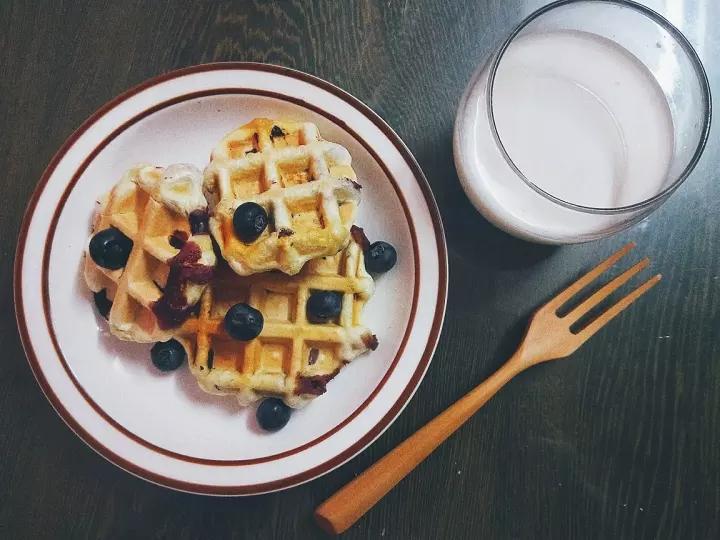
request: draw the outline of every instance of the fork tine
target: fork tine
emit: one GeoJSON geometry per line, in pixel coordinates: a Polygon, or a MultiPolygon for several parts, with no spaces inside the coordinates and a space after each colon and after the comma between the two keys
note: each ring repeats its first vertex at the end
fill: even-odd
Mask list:
{"type": "Polygon", "coordinates": [[[609,282],[585,300],[563,318],[568,320],[572,324],[621,286],[639,272],[648,266],[650,260],[646,257],[624,272],[609,282]]]}
{"type": "Polygon", "coordinates": [[[599,317],[594,320],[586,327],[576,334],[583,342],[587,340],[616,316],[629,306],[636,300],[660,281],[662,277],[662,274],[657,274],[645,282],[605,311],[599,317]]]}
{"type": "Polygon", "coordinates": [[[584,275],[552,299],[546,306],[551,308],[555,311],[576,294],[612,266],[620,259],[636,246],[635,242],[630,242],[623,247],[597,266],[584,275]]]}

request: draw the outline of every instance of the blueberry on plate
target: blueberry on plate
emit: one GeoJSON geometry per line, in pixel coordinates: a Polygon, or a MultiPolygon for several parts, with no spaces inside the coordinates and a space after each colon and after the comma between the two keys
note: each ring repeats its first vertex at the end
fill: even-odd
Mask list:
{"type": "Polygon", "coordinates": [[[342,296],[340,293],[331,291],[315,291],[309,297],[307,303],[307,316],[309,321],[313,323],[323,323],[338,317],[342,308],[342,296]]]}
{"type": "Polygon", "coordinates": [[[160,371],[167,372],[177,369],[185,361],[186,353],[184,348],[176,339],[171,339],[166,342],[159,342],[154,345],[151,350],[151,358],[153,363],[160,371]]]}
{"type": "Polygon", "coordinates": [[[252,340],[260,334],[263,328],[264,322],[262,314],[256,309],[244,303],[239,303],[232,306],[227,312],[224,318],[224,326],[227,333],[235,339],[246,341],[252,340]]]}
{"type": "Polygon", "coordinates": [[[375,274],[383,273],[388,271],[393,268],[397,261],[397,253],[394,247],[389,243],[382,241],[378,241],[371,244],[365,252],[365,265],[368,272],[375,274]]]}
{"type": "Polygon", "coordinates": [[[256,412],[256,416],[259,426],[266,431],[276,431],[284,427],[288,422],[291,414],[291,410],[281,399],[275,398],[269,398],[262,401],[256,412]]]}
{"type": "Polygon", "coordinates": [[[98,265],[104,268],[114,270],[124,267],[127,261],[133,246],[133,242],[119,230],[113,227],[111,227],[100,231],[93,236],[89,244],[89,253],[94,262],[98,265]]]}
{"type": "Polygon", "coordinates": [[[253,202],[246,202],[237,207],[233,215],[233,227],[236,235],[243,243],[250,243],[256,240],[266,228],[268,223],[268,215],[264,208],[258,204],[253,202]]]}
{"type": "Polygon", "coordinates": [[[94,302],[99,313],[103,318],[107,319],[110,311],[112,307],[112,301],[108,299],[106,288],[94,293],[93,292],[94,302]]]}

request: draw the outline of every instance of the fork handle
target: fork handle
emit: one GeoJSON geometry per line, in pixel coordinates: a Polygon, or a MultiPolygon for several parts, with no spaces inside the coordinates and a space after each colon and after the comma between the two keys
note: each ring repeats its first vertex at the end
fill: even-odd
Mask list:
{"type": "Polygon", "coordinates": [[[315,513],[315,519],[325,531],[336,534],[342,533],[350,527],[462,425],[509,381],[524,368],[517,352],[513,357],[485,381],[464,396],[412,435],[359,476],[342,488],[318,507],[315,513]]]}

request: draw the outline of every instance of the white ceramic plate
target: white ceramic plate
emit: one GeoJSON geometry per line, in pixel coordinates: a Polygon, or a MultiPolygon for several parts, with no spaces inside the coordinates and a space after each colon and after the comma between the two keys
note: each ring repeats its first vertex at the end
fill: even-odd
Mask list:
{"type": "Polygon", "coordinates": [[[234,495],[262,493],[299,484],[332,470],[361,451],[383,432],[407,404],[424,375],[434,351],[444,315],[447,284],[447,257],[441,222],[431,191],[418,165],[397,135],[370,109],[355,98],[323,80],[295,71],[265,64],[231,63],[195,66],[154,78],[112,100],[85,122],[63,145],[46,169],[29,204],[21,230],[15,265],[15,300],[18,323],[29,362],[42,389],[62,418],[86,443],[110,461],[136,475],[165,486],[198,493],[234,495]],[[204,168],[214,144],[228,131],[257,116],[316,122],[325,138],[348,147],[353,157],[353,165],[364,188],[358,221],[371,239],[385,239],[396,246],[400,257],[396,268],[376,280],[376,293],[366,307],[365,320],[379,338],[380,348],[348,365],[328,386],[328,392],[294,415],[285,429],[271,435],[258,430],[252,409],[241,409],[233,398],[204,395],[186,368],[160,375],[149,362],[149,347],[120,342],[108,334],[104,321],[97,316],[81,276],[81,260],[96,199],[109,189],[127,167],[142,161],[163,165],[185,161],[204,168]]]}

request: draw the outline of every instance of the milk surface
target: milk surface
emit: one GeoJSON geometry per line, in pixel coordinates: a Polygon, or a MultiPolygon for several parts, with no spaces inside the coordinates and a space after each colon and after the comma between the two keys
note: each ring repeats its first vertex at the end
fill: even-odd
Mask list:
{"type": "MultiPolygon", "coordinates": [[[[655,195],[674,181],[667,174],[673,155],[674,141],[672,115],[664,94],[650,71],[634,56],[615,42],[591,33],[567,30],[524,35],[517,38],[506,51],[496,74],[492,99],[494,118],[500,140],[517,168],[541,189],[569,203],[598,208],[612,208],[635,204],[655,195]]],[[[503,156],[490,128],[487,105],[489,63],[470,92],[460,125],[469,128],[463,135],[459,150],[462,154],[471,156],[469,168],[463,176],[476,185],[472,190],[483,195],[471,195],[489,219],[521,236],[537,239],[545,237],[551,242],[580,241],[614,229],[629,216],[585,213],[562,206],[531,189],[515,173],[503,156]]]]}
{"type": "Polygon", "coordinates": [[[658,193],[664,187],[673,149],[673,131],[671,114],[664,94],[647,68],[621,46],[603,37],[579,31],[557,31],[520,37],[508,49],[497,72],[493,96],[493,107],[498,133],[509,155],[525,176],[544,190],[563,200],[580,205],[611,208],[640,202],[658,193]]]}

